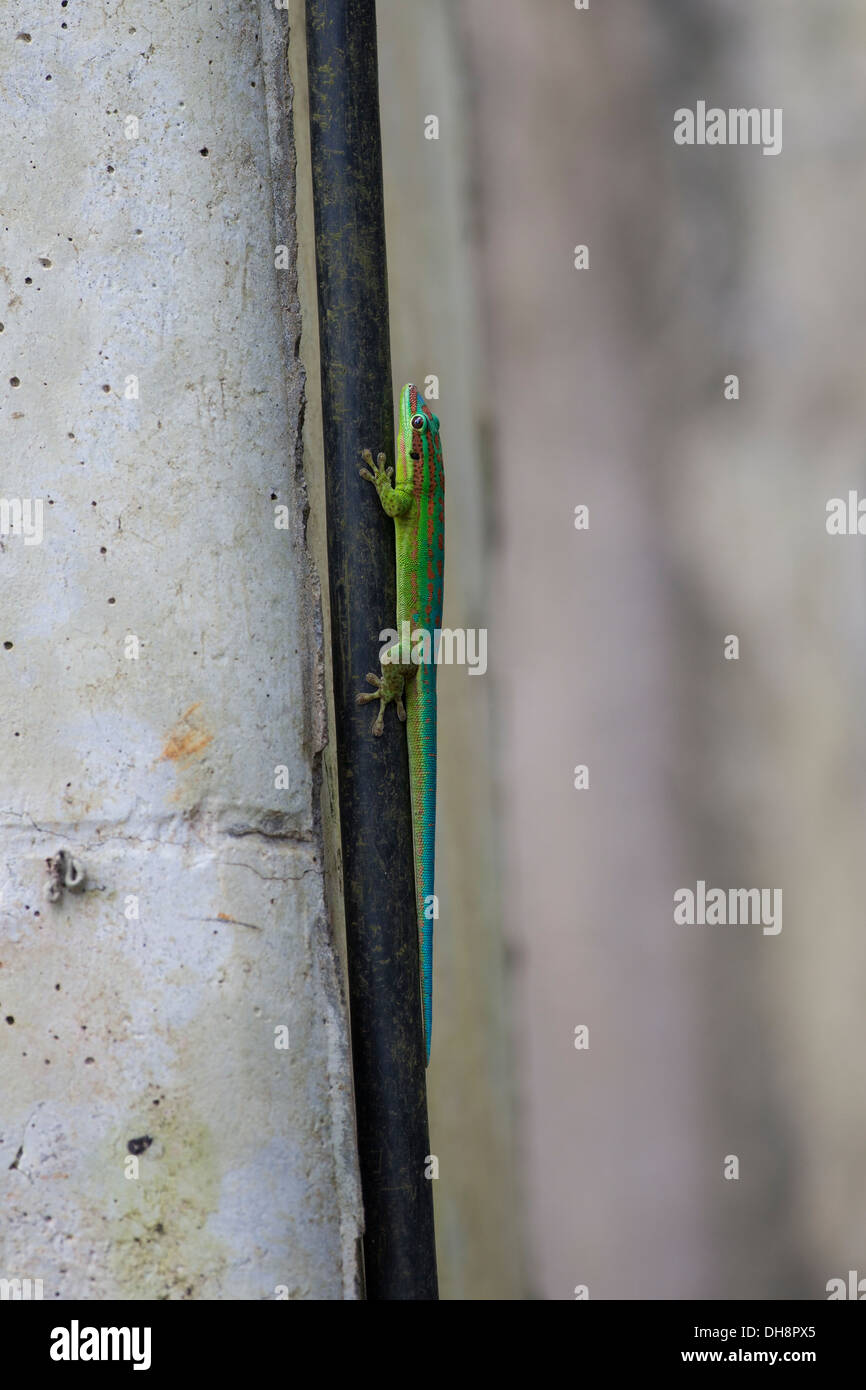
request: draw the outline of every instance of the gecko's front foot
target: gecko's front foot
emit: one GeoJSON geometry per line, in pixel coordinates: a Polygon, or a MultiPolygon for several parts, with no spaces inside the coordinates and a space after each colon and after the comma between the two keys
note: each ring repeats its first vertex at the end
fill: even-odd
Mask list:
{"type": "Polygon", "coordinates": [[[393,477],[393,468],[386,466],[386,455],[380,451],[375,462],[369,449],[364,449],[361,454],[365,467],[359,470],[360,476],[379,487],[380,481],[387,479],[389,484],[393,477]]]}
{"type": "Polygon", "coordinates": [[[372,726],[372,734],[377,737],[382,736],[384,725],[384,712],[388,703],[394,701],[399,720],[405,721],[406,713],[402,697],[405,685],[405,675],[395,666],[384,666],[381,678],[373,673],[368,673],[366,679],[375,689],[373,693],[362,692],[355,697],[358,705],[379,700],[379,712],[372,726]]]}

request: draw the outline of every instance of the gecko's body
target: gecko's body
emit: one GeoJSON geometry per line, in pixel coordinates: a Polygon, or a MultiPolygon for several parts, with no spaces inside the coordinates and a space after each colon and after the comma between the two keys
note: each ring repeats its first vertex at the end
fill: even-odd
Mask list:
{"type": "Polygon", "coordinates": [[[381,736],[385,706],[394,700],[399,718],[406,721],[413,834],[416,902],[426,1057],[429,1064],[432,1023],[432,962],[437,743],[436,652],[442,615],[444,552],[444,474],[438,419],[428,408],[419,389],[409,383],[401,392],[397,435],[396,478],[381,453],[375,464],[368,449],[362,454],[366,465],[360,475],[375,484],[383,509],[395,522],[397,593],[396,628],[401,637],[410,632],[413,651],[423,650],[426,660],[406,662],[407,650],[394,645],[383,659],[381,677],[370,674],[366,679],[377,688],[375,693],[358,695],[358,702],[380,700],[379,710],[372,732],[381,736]]]}

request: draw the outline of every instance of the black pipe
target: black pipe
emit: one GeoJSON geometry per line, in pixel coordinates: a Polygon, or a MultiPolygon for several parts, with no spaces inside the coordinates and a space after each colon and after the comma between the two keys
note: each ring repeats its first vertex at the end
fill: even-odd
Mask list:
{"type": "Polygon", "coordinates": [[[432,1184],[424,1175],[429,1148],[406,742],[402,724],[388,718],[383,738],[372,737],[370,707],[355,705],[366,672],[378,670],[379,631],[394,625],[396,606],[393,523],[385,516],[370,485],[359,477],[361,449],[384,450],[393,462],[393,417],[379,115],[375,0],[307,0],[307,46],[318,293],[334,690],[353,1055],[360,1167],[365,1213],[364,1262],[367,1299],[437,1299],[432,1184]]]}

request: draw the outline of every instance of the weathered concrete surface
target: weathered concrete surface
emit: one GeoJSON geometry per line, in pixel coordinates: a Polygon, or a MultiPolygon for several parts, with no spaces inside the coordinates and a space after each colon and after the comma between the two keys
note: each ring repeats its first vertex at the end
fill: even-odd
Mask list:
{"type": "Polygon", "coordinates": [[[0,1056],[0,1275],[44,1279],[44,1297],[352,1298],[360,1219],[341,972],[324,905],[317,776],[324,726],[317,586],[304,552],[297,473],[303,378],[293,350],[298,328],[293,272],[274,270],[274,244],[292,244],[292,155],[283,110],[285,16],[255,4],[136,5],[4,7],[0,378],[2,497],[45,499],[43,543],[0,537],[4,597],[0,679],[3,747],[0,1056]],[[67,847],[87,870],[87,892],[50,905],[43,896],[46,856],[67,847]],[[137,1176],[126,1175],[130,1141],[145,1139],[137,1176]],[[275,1047],[275,1029],[286,1025],[289,1048],[275,1047]],[[288,529],[274,525],[281,503],[288,529]]]}

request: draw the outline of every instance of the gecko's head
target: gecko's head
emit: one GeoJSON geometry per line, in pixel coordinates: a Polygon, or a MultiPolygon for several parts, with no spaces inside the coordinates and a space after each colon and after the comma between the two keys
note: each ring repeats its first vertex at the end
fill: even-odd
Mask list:
{"type": "Polygon", "coordinates": [[[416,465],[429,459],[439,451],[439,419],[428,407],[420,390],[413,383],[403,386],[400,397],[398,439],[398,480],[408,480],[414,476],[416,465]]]}

